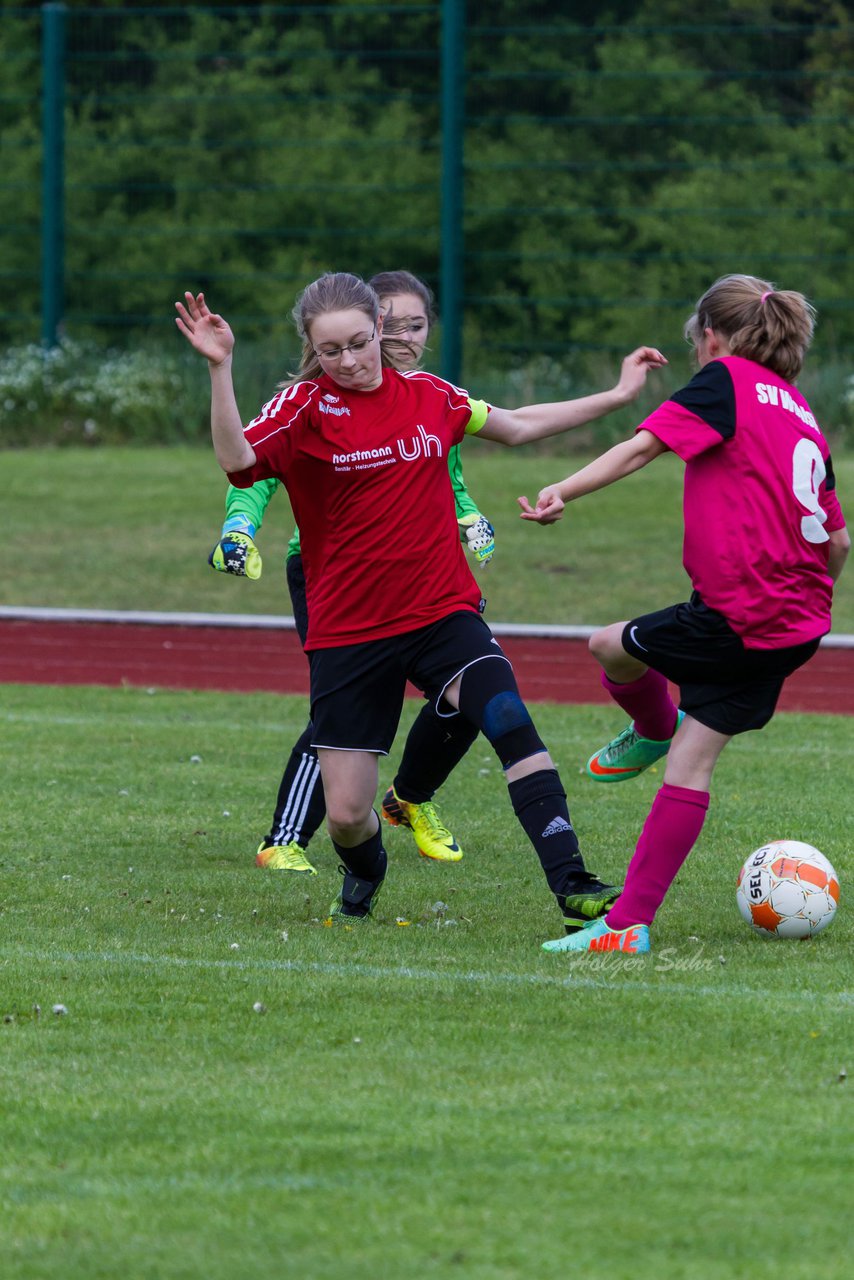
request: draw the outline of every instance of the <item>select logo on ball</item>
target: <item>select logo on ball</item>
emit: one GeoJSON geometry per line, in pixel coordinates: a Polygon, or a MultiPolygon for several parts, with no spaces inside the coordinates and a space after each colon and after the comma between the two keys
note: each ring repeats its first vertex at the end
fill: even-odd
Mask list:
{"type": "Polygon", "coordinates": [[[803,842],[792,840],[776,840],[759,847],[747,858],[738,875],[736,898],[742,917],[759,934],[766,937],[801,939],[815,936],[829,925],[836,912],[840,894],[838,877],[831,863],[819,850],[803,842]]]}

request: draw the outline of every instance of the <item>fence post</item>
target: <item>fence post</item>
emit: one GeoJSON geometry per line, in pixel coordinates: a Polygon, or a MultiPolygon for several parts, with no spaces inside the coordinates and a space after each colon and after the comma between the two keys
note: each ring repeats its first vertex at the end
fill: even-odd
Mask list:
{"type": "Polygon", "coordinates": [[[60,3],[42,4],[43,155],[42,178],[42,342],[45,347],[55,346],[58,342],[64,303],[64,56],[66,7],[60,3]]]}
{"type": "Polygon", "coordinates": [[[465,0],[442,0],[441,75],[441,201],[440,236],[440,313],[442,325],[441,356],[441,376],[457,384],[460,378],[462,347],[462,258],[464,86],[464,26],[465,0]]]}

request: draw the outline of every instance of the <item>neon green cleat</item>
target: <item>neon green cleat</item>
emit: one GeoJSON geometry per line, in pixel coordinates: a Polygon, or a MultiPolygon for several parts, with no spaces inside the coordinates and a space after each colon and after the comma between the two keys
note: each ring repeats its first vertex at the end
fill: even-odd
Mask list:
{"type": "Polygon", "coordinates": [[[649,927],[643,924],[635,925],[619,930],[610,928],[604,919],[596,919],[583,928],[565,937],[542,944],[542,950],[552,953],[562,952],[618,952],[624,954],[638,955],[650,953],[649,927]]]}
{"type": "MultiPolygon", "coordinates": [[[[633,721],[614,739],[589,758],[586,767],[587,775],[599,782],[616,782],[635,778],[668,752],[672,739],[656,740],[641,737],[636,733],[633,721]]],[[[680,710],[677,715],[676,731],[684,718],[684,712],[680,710]]]]}
{"type": "Polygon", "coordinates": [[[317,871],[307,859],[304,850],[295,842],[280,846],[266,846],[261,842],[255,860],[257,866],[264,869],[282,871],[287,871],[311,875],[318,875],[317,871]]]}
{"type": "Polygon", "coordinates": [[[582,887],[578,892],[566,895],[563,900],[564,925],[567,933],[574,933],[585,927],[593,920],[605,915],[621,893],[621,886],[606,885],[591,876],[589,884],[582,887]]]}
{"type": "Polygon", "coordinates": [[[415,841],[421,855],[434,860],[448,862],[458,862],[463,858],[463,852],[452,834],[439,819],[434,805],[429,802],[418,804],[404,801],[398,798],[392,786],[384,795],[382,805],[382,816],[390,825],[407,827],[412,830],[415,841]]]}

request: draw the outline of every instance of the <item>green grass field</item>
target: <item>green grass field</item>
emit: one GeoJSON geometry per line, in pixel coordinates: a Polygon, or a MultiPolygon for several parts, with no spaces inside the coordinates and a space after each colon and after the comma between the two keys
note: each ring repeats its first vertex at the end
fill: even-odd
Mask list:
{"type": "MultiPolygon", "coordinates": [[[[306,884],[254,869],[251,855],[265,828],[281,765],[306,713],[301,698],[0,685],[4,769],[0,981],[3,1125],[0,1170],[0,1246],[5,1280],[240,1280],[244,1277],[512,1280],[561,1275],[655,1280],[835,1280],[850,1275],[851,1063],[850,720],[782,714],[762,733],[737,741],[721,760],[708,824],[656,922],[651,957],[547,957],[538,944],[556,933],[557,916],[534,857],[514,822],[496,760],[478,743],[441,792],[442,809],[467,851],[462,864],[442,867],[418,858],[406,832],[389,830],[390,872],[376,923],[356,933],[322,925],[339,880],[325,835],[312,848],[320,874],[306,884]],[[843,907],[826,933],[808,943],[771,943],[754,936],[737,913],[733,885],[740,862],[758,844],[783,834],[817,843],[838,867],[843,907]]],[[[610,708],[540,706],[536,721],[559,762],[589,865],[618,877],[659,779],[651,772],[627,787],[597,787],[578,776],[578,765],[616,724],[610,708]]]]}
{"type": "MultiPolygon", "coordinates": [[[[281,574],[285,550],[293,526],[286,493],[276,493],[258,538],[266,567],[257,583],[217,574],[205,563],[222,527],[225,481],[210,450],[177,447],[166,449],[108,448],[4,451],[4,562],[9,568],[0,578],[0,605],[272,614],[292,612],[281,574]]],[[[639,474],[573,505],[560,524],[547,528],[527,524],[518,517],[517,495],[533,498],[542,486],[575,470],[591,456],[553,446],[553,455],[526,448],[508,450],[483,441],[467,443],[465,471],[469,491],[496,526],[496,559],[480,576],[491,621],[600,625],[684,599],[690,587],[681,565],[681,466],[675,458],[662,458],[639,474]]],[[[854,633],[854,572],[849,568],[836,593],[834,631],[854,633]]],[[[854,494],[854,453],[833,459],[841,498],[854,494]]]]}
{"type": "MultiPolygon", "coordinates": [[[[849,719],[787,714],[730,747],[719,766],[709,822],[656,923],[650,958],[547,957],[538,946],[559,924],[536,861],[512,817],[500,771],[487,747],[477,744],[438,797],[467,854],[454,868],[419,860],[405,832],[388,831],[391,869],[375,925],[361,933],[333,931],[322,924],[340,881],[327,837],[311,846],[320,874],[306,884],[255,870],[251,856],[266,827],[282,764],[307,712],[301,698],[0,685],[4,775],[0,869],[0,1051],[3,1065],[0,1255],[4,1280],[241,1280],[246,1277],[520,1280],[547,1275],[669,1280],[834,1280],[850,1273],[847,1185],[851,1163],[850,1037],[852,992],[849,807],[852,740],[849,719]],[[841,873],[842,909],[827,933],[809,943],[768,943],[752,935],[735,909],[734,878],[744,856],[766,839],[786,835],[817,843],[841,873]]],[[[0,604],[289,614],[280,567],[292,523],[285,495],[277,496],[259,539],[266,570],[257,584],[213,573],[204,562],[221,524],[224,481],[207,449],[4,451],[6,537],[0,604]]],[[[531,528],[516,518],[515,498],[577,467],[589,456],[510,452],[474,443],[466,457],[468,487],[497,526],[497,558],[482,578],[491,620],[597,624],[683,597],[679,469],[671,460],[577,505],[556,529],[531,528]]],[[[577,775],[579,763],[618,726],[610,708],[540,706],[535,718],[560,765],[589,866],[619,878],[659,778],[652,772],[627,787],[597,787],[577,775]]],[[[854,596],[845,577],[836,596],[835,631],[854,632],[854,596]]],[[[854,489],[854,457],[834,459],[841,496],[854,489]]],[[[390,781],[402,736],[381,777],[390,781]]]]}

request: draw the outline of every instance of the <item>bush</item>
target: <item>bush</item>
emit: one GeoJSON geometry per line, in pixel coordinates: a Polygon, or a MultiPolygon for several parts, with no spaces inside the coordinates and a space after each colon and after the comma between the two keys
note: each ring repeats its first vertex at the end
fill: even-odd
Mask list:
{"type": "MultiPolygon", "coordinates": [[[[182,344],[169,351],[160,345],[138,346],[130,350],[104,349],[96,343],[66,339],[50,350],[35,344],[11,348],[0,359],[0,448],[73,444],[157,444],[196,443],[209,447],[209,385],[206,363],[182,344]]],[[[465,371],[463,383],[475,396],[512,408],[522,404],[579,397],[612,385],[619,372],[618,360],[601,358],[582,363],[533,355],[527,361],[465,371]]],[[[559,441],[548,439],[533,447],[546,454],[597,448],[624,437],[671,392],[689,380],[692,370],[687,358],[653,378],[635,404],[559,441]]],[[[840,361],[821,366],[808,364],[800,384],[834,450],[848,447],[854,435],[854,379],[840,361]]],[[[298,364],[298,353],[286,351],[274,342],[249,342],[241,343],[235,367],[235,390],[241,414],[247,422],[298,364]]]]}
{"type": "Polygon", "coordinates": [[[207,426],[204,415],[199,413],[198,378],[189,378],[185,362],[173,354],[137,349],[130,351],[105,350],[95,345],[66,339],[49,350],[35,344],[9,349],[0,360],[0,444],[6,447],[34,444],[127,443],[169,443],[206,438],[207,426]]]}

